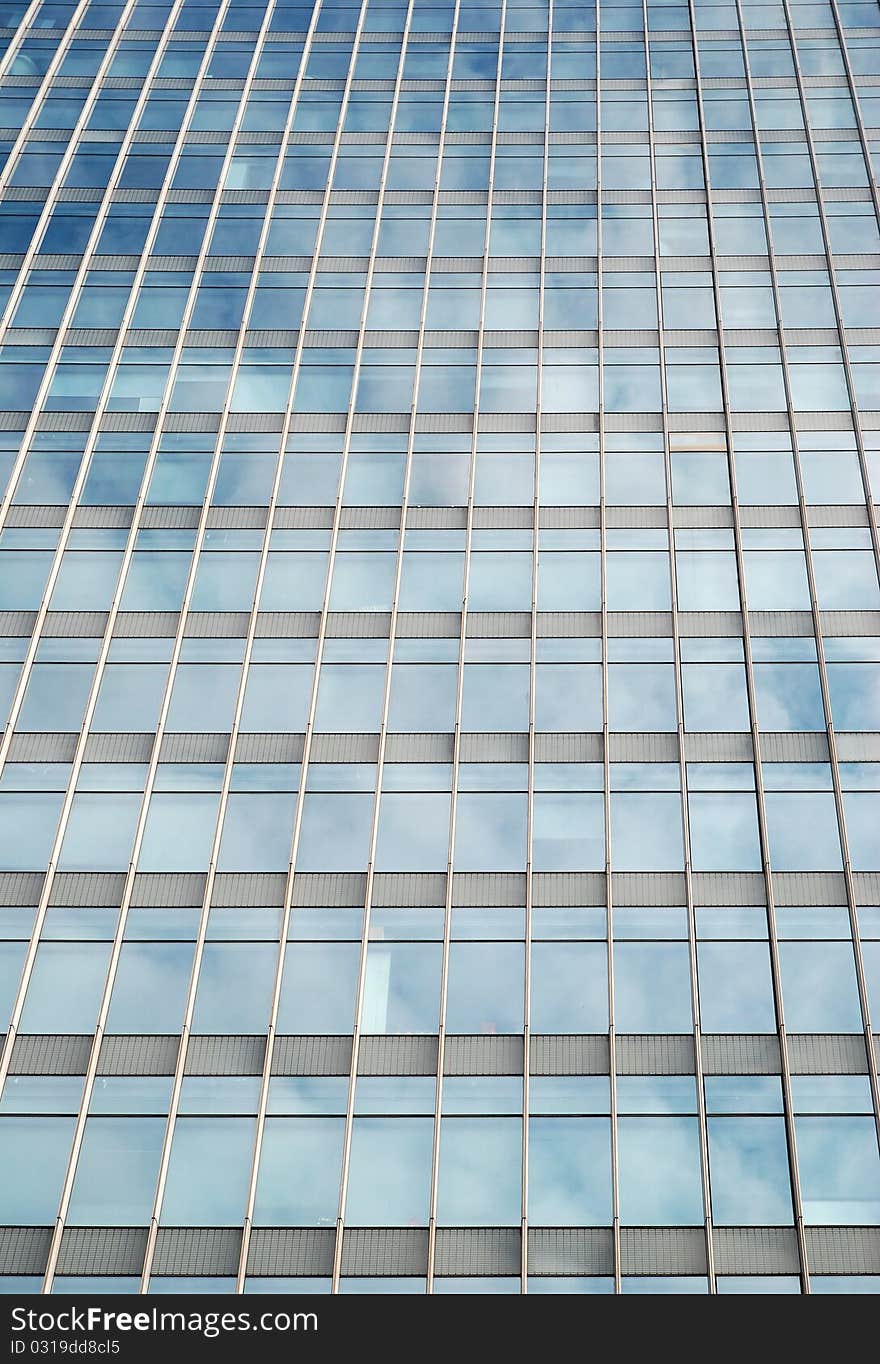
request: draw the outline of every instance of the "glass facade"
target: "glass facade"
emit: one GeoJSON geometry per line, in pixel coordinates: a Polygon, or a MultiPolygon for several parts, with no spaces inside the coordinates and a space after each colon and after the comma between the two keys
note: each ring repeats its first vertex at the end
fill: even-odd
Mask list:
{"type": "Polygon", "coordinates": [[[32,0],[4,0],[0,8],[0,694],[0,1007],[9,1029],[0,1060],[0,1288],[10,1291],[425,1293],[839,1293],[880,1291],[880,1095],[872,1020],[880,1018],[880,277],[880,8],[868,0],[32,0]]]}

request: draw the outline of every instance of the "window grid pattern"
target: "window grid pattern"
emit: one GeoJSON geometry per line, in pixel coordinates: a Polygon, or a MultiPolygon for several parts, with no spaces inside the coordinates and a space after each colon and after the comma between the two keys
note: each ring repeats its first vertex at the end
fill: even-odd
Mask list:
{"type": "Polygon", "coordinates": [[[878,468],[876,137],[880,67],[876,6],[855,3],[485,4],[384,0],[52,4],[11,7],[0,57],[0,207],[13,250],[2,257],[0,566],[6,724],[0,744],[0,885],[10,1027],[0,1061],[0,1142],[13,1170],[28,1150],[45,1158],[44,1196],[15,1188],[0,1223],[22,1229],[5,1286],[249,1292],[283,1286],[333,1291],[875,1291],[880,1278],[880,1094],[871,1010],[880,1007],[878,468]],[[229,1175],[227,1189],[195,1177],[203,1150],[229,1175]],[[108,1165],[120,1186],[115,1212],[94,1191],[108,1165]]]}

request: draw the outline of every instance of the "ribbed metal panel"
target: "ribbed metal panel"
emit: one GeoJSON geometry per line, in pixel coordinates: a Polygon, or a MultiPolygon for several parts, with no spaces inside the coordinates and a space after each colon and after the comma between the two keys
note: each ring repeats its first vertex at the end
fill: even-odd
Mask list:
{"type": "MultiPolygon", "coordinates": [[[[176,329],[152,328],[129,328],[125,334],[125,344],[132,345],[172,346],[176,343],[178,334],[176,329]]],[[[110,418],[120,414],[107,413],[105,417],[110,418]]]]}
{"type": "Polygon", "coordinates": [[[807,518],[810,526],[821,527],[849,526],[858,527],[864,527],[868,525],[867,508],[863,505],[858,504],[850,505],[820,505],[814,504],[807,507],[807,518]]]}
{"type": "Polygon", "coordinates": [[[509,762],[522,763],[528,761],[529,741],[528,734],[504,733],[477,733],[472,732],[461,735],[460,758],[462,762],[509,762]]]}
{"type": "Polygon", "coordinates": [[[179,1038],[175,1035],[106,1035],[102,1040],[98,1062],[98,1075],[173,1075],[179,1049],[179,1038]]]}
{"type": "Polygon", "coordinates": [[[380,507],[376,506],[360,507],[355,507],[342,508],[340,521],[341,527],[345,529],[397,529],[400,524],[400,507],[380,507]]]}
{"type": "Polygon", "coordinates": [[[607,1036],[576,1035],[532,1034],[530,1038],[529,1057],[530,1073],[534,1075],[607,1075],[609,1071],[609,1041],[607,1036]]]}
{"type": "Polygon", "coordinates": [[[679,625],[681,638],[709,638],[720,637],[737,638],[741,637],[743,628],[741,614],[735,611],[694,611],[679,613],[679,625]]]}
{"type": "Polygon", "coordinates": [[[767,506],[743,505],[739,507],[740,525],[745,529],[764,527],[771,528],[800,527],[799,507],[790,505],[773,505],[767,506]]]}
{"type": "Polygon", "coordinates": [[[179,432],[213,434],[219,429],[219,413],[176,413],[168,412],[165,417],[163,428],[165,432],[179,432]]]}
{"type": "Polygon", "coordinates": [[[88,638],[100,638],[105,632],[108,618],[107,613],[99,611],[49,611],[46,616],[42,632],[45,637],[88,638]]]}
{"type": "Polygon", "coordinates": [[[598,640],[602,631],[602,619],[598,611],[538,611],[538,640],[568,640],[568,638],[584,638],[584,640],[598,640]]]}
{"type": "Polygon", "coordinates": [[[284,873],[259,872],[237,872],[233,873],[218,873],[215,877],[212,890],[212,905],[224,907],[235,907],[248,908],[270,906],[280,907],[283,903],[286,886],[286,877],[284,873]]]}
{"type": "Polygon", "coordinates": [[[623,1075],[662,1075],[691,1074],[695,1070],[693,1037],[689,1034],[660,1034],[636,1035],[618,1034],[616,1042],[616,1057],[617,1073],[623,1075]]]}
{"type": "Polygon", "coordinates": [[[606,878],[604,873],[550,872],[533,874],[532,893],[533,903],[536,907],[559,906],[600,906],[606,903],[606,878]]]}
{"type": "Polygon", "coordinates": [[[609,755],[611,761],[632,762],[672,762],[678,760],[678,744],[677,735],[670,733],[631,733],[611,732],[608,737],[609,755]]]}
{"type": "Polygon", "coordinates": [[[786,1274],[797,1275],[800,1269],[796,1236],[793,1227],[716,1227],[712,1230],[716,1273],[734,1275],[786,1274]]]}
{"type": "Polygon", "coordinates": [[[435,1075],[437,1070],[438,1040],[435,1036],[384,1035],[380,1036],[365,1036],[361,1038],[358,1055],[358,1073],[364,1075],[435,1075]]]}
{"type": "Polygon", "coordinates": [[[537,1228],[529,1227],[527,1240],[528,1270],[530,1275],[579,1276],[605,1276],[613,1273],[614,1259],[612,1232],[605,1228],[537,1228]]]}
{"type": "Polygon", "coordinates": [[[130,506],[112,505],[105,506],[81,506],[76,508],[73,520],[74,527],[101,528],[126,528],[130,526],[134,509],[130,506]]]}
{"type": "Polygon", "coordinates": [[[143,1266],[147,1237],[146,1228],[88,1227],[66,1227],[63,1233],[58,1262],[58,1273],[63,1274],[88,1275],[140,1275],[143,1266]]]}
{"type": "Polygon", "coordinates": [[[250,733],[239,734],[236,744],[234,761],[263,764],[286,763],[299,763],[302,759],[304,747],[304,738],[303,734],[287,733],[271,733],[263,734],[250,733]]]}
{"type": "MultiPolygon", "coordinates": [[[[110,431],[123,432],[149,432],[155,428],[158,413],[152,412],[115,412],[102,415],[99,425],[100,432],[110,431]]],[[[173,429],[169,417],[166,421],[166,429],[173,429]]]]}
{"type": "Polygon", "coordinates": [[[408,508],[406,523],[407,527],[413,529],[465,529],[467,521],[466,507],[412,507],[408,508]]]}
{"type": "Polygon", "coordinates": [[[812,617],[809,611],[753,611],[749,611],[749,631],[752,636],[812,637],[813,633],[812,617]]]}
{"type": "Polygon", "coordinates": [[[256,638],[315,638],[318,632],[319,614],[315,612],[257,612],[256,638]]]}
{"type": "Polygon", "coordinates": [[[732,508],[721,506],[678,506],[673,509],[673,518],[674,526],[681,529],[692,528],[727,528],[733,526],[732,508]]]}
{"type": "Polygon", "coordinates": [[[510,507],[494,506],[492,507],[475,507],[473,522],[475,529],[508,528],[532,529],[533,524],[533,508],[529,506],[516,506],[510,507]]]}
{"type": "MultiPolygon", "coordinates": [[[[508,432],[512,431],[532,434],[536,428],[535,413],[512,413],[498,414],[482,411],[478,415],[477,430],[482,433],[491,432],[508,432]]],[[[492,333],[486,333],[487,339],[492,333]]]]}
{"type": "Polygon", "coordinates": [[[874,872],[865,872],[853,874],[853,882],[856,899],[859,903],[867,905],[875,905],[880,903],[880,873],[874,872]]]}
{"type": "Polygon", "coordinates": [[[700,1038],[704,1072],[708,1074],[730,1075],[743,1074],[779,1074],[781,1070],[779,1042],[777,1035],[747,1035],[705,1034],[700,1038]]]}
{"type": "Polygon", "coordinates": [[[622,1227],[620,1234],[621,1269],[624,1275],[704,1275],[707,1269],[705,1236],[702,1229],[671,1227],[656,1227],[644,1228],[622,1227]]]}
{"type": "Polygon", "coordinates": [[[377,639],[388,637],[390,626],[390,613],[382,612],[329,612],[327,619],[327,638],[377,639]]]}
{"type": "Polygon", "coordinates": [[[774,871],[773,876],[774,891],[777,904],[781,906],[794,905],[810,906],[839,905],[846,905],[846,889],[843,873],[823,872],[812,873],[802,872],[783,873],[774,871]]]}
{"type": "Polygon", "coordinates": [[[49,1075],[80,1075],[86,1072],[91,1046],[91,1036],[48,1034],[18,1034],[13,1045],[10,1071],[14,1074],[49,1075]]]}
{"type": "Polygon", "coordinates": [[[195,529],[199,521],[199,508],[190,506],[148,506],[143,509],[141,523],[144,528],[153,529],[195,529]]]}
{"type": "Polygon", "coordinates": [[[827,735],[820,733],[793,732],[789,733],[776,732],[761,735],[761,747],[762,757],[765,762],[827,762],[829,758],[827,735]]]}
{"type": "Polygon", "coordinates": [[[563,528],[579,528],[598,529],[600,525],[599,508],[592,506],[581,507],[575,506],[542,506],[539,510],[539,527],[548,529],[563,528]]]}
{"type": "Polygon", "coordinates": [[[47,762],[68,763],[72,761],[76,749],[78,737],[77,733],[18,733],[13,736],[9,749],[9,762],[47,762]]]}
{"type": "Polygon", "coordinates": [[[446,1276],[515,1275],[520,1273],[521,1253],[521,1234],[519,1228],[439,1228],[436,1235],[435,1275],[446,1276]]]}
{"type": "Polygon", "coordinates": [[[125,884],[125,874],[113,872],[59,872],[54,878],[50,899],[52,905],[112,907],[120,904],[125,884]]]}
{"type": "Polygon", "coordinates": [[[752,740],[750,734],[725,732],[707,733],[688,733],[684,735],[685,756],[688,761],[701,762],[748,762],[753,760],[752,740]]]}
{"type": "Polygon", "coordinates": [[[628,528],[661,528],[665,530],[667,523],[666,506],[608,506],[606,512],[606,524],[609,529],[628,528]]]}
{"type": "Polygon", "coordinates": [[[669,612],[636,612],[608,611],[608,635],[613,638],[663,638],[670,637],[672,633],[672,618],[669,612]]]}
{"type": "Polygon", "coordinates": [[[814,1226],[804,1228],[808,1260],[812,1274],[850,1274],[855,1275],[880,1273],[880,1228],[851,1226],[836,1227],[828,1226],[814,1226]]]}
{"type": "Polygon", "coordinates": [[[561,732],[539,733],[534,735],[535,760],[539,762],[601,762],[603,757],[603,738],[601,733],[580,732],[568,733],[561,732]]]}
{"type": "Polygon", "coordinates": [[[92,423],[92,412],[50,412],[44,411],[39,414],[36,426],[37,430],[44,431],[79,432],[88,430],[92,423]]]}
{"type": "Polygon", "coordinates": [[[236,1275],[238,1268],[241,1243],[241,1230],[237,1228],[189,1228],[159,1227],[153,1269],[156,1275],[188,1276],[193,1275],[236,1275]]]}
{"type": "Polygon", "coordinates": [[[307,1036],[279,1035],[276,1039],[272,1060],[272,1073],[280,1075],[348,1075],[351,1067],[352,1039],[347,1036],[307,1036]]]}
{"type": "Polygon", "coordinates": [[[248,1275],[261,1276],[329,1276],[332,1271],[335,1240],[335,1231],[330,1229],[272,1228],[255,1228],[250,1240],[247,1268],[248,1275]]]}
{"type": "Polygon", "coordinates": [[[402,638],[458,638],[460,633],[461,614],[454,612],[399,612],[397,620],[397,637],[402,638]]]}
{"type": "Polygon", "coordinates": [[[120,611],[117,616],[114,628],[114,636],[122,638],[173,638],[176,633],[178,621],[178,614],[170,611],[120,611]]]}
{"type": "Polygon", "coordinates": [[[531,616],[529,612],[469,611],[467,619],[467,638],[528,638],[531,633],[531,616]]]}
{"type": "Polygon", "coordinates": [[[694,873],[692,878],[693,892],[695,903],[707,906],[718,906],[729,905],[734,906],[763,905],[765,901],[765,886],[763,876],[758,873],[749,873],[694,873]]]}
{"type": "Polygon", "coordinates": [[[315,735],[312,744],[310,761],[318,763],[375,763],[378,757],[379,745],[378,734],[353,734],[329,733],[315,735]]]}
{"type": "Polygon", "coordinates": [[[228,751],[229,734],[195,733],[165,733],[160,749],[160,761],[183,763],[191,762],[220,763],[224,762],[228,751]]]}
{"type": "Polygon", "coordinates": [[[186,617],[185,632],[186,638],[246,638],[250,618],[248,612],[220,611],[190,611],[186,617]]]}
{"type": "Polygon", "coordinates": [[[111,763],[145,762],[149,761],[154,741],[154,735],[150,734],[103,733],[89,735],[85,743],[84,762],[111,763]]]}
{"type": "Polygon", "coordinates": [[[24,637],[32,634],[36,618],[36,612],[19,610],[20,611],[6,611],[0,612],[0,637],[24,637]]]}
{"type": "Polygon", "coordinates": [[[868,1074],[865,1038],[860,1034],[796,1034],[788,1033],[788,1050],[791,1069],[794,1074],[868,1074]]]}
{"type": "Polygon", "coordinates": [[[186,1073],[194,1075],[262,1075],[267,1040],[262,1036],[212,1035],[192,1035],[188,1048],[186,1060],[186,1073]]]}
{"type": "MultiPolygon", "coordinates": [[[[594,433],[598,431],[598,414],[594,413],[579,412],[575,413],[541,413],[541,431],[549,433],[561,432],[594,433]]],[[[611,429],[611,423],[606,415],[606,429],[611,429]]]]}
{"type": "Polygon", "coordinates": [[[494,1035],[464,1036],[448,1035],[446,1041],[444,1059],[444,1072],[449,1075],[509,1075],[522,1074],[524,1057],[523,1038],[519,1035],[494,1035]]]}
{"type": "Polygon", "coordinates": [[[293,898],[293,907],[314,907],[331,906],[350,907],[364,904],[366,889],[366,877],[359,873],[305,873],[297,875],[294,881],[293,898]]]}
{"type": "Polygon", "coordinates": [[[261,529],[265,527],[268,509],[264,506],[248,507],[230,506],[228,507],[213,507],[209,510],[208,519],[208,527],[213,529],[228,528],[254,528],[261,529]]]}
{"type": "Polygon", "coordinates": [[[820,611],[820,623],[823,634],[842,637],[857,636],[877,636],[880,632],[880,611],[858,610],[842,611],[820,611]]]}
{"type": "Polygon", "coordinates": [[[356,1276],[387,1276],[398,1275],[421,1276],[427,1272],[428,1241],[427,1229],[415,1228],[385,1228],[379,1229],[345,1228],[342,1245],[342,1274],[356,1276]]]}
{"type": "Polygon", "coordinates": [[[0,874],[0,905],[7,907],[34,907],[38,901],[44,880],[44,872],[8,872],[0,874]]]}
{"type": "Polygon", "coordinates": [[[402,763],[448,763],[452,761],[454,749],[454,737],[451,733],[425,734],[401,734],[388,734],[386,739],[385,758],[387,762],[402,763]]]}
{"type": "Polygon", "coordinates": [[[837,752],[839,760],[843,762],[851,761],[880,762],[880,733],[873,732],[857,733],[837,732],[836,737],[837,752]]]}
{"type": "Polygon", "coordinates": [[[649,906],[682,905],[686,903],[685,879],[683,873],[612,873],[612,889],[615,904],[623,906],[649,906]]]}
{"type": "Polygon", "coordinates": [[[467,873],[454,873],[453,882],[453,905],[458,906],[519,906],[525,904],[525,875],[520,873],[467,873]]]}
{"type": "MultiPolygon", "coordinates": [[[[331,529],[333,521],[333,511],[332,507],[312,506],[280,506],[276,508],[272,527],[280,529],[288,528],[295,529],[331,529]]],[[[267,615],[272,613],[262,613],[267,615]]]]}
{"type": "Polygon", "coordinates": [[[373,883],[372,902],[376,906],[397,907],[440,907],[446,902],[446,873],[376,873],[373,883]]]}
{"type": "Polygon", "coordinates": [[[41,505],[19,504],[10,507],[7,523],[10,527],[32,528],[41,527],[58,527],[62,525],[65,518],[66,508],[62,505],[41,505]]]}
{"type": "Polygon", "coordinates": [[[13,1275],[42,1275],[45,1269],[52,1235],[51,1227],[0,1227],[0,1274],[13,1275]]]}
{"type": "Polygon", "coordinates": [[[138,873],[135,877],[131,903],[140,907],[193,907],[203,903],[206,880],[206,876],[201,873],[138,873]]]}

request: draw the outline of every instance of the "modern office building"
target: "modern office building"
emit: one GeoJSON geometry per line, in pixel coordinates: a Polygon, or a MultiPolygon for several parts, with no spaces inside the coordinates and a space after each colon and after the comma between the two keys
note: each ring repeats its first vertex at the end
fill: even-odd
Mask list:
{"type": "Polygon", "coordinates": [[[878,1293],[880,1285],[880,942],[880,201],[880,7],[868,0],[138,0],[3,0],[0,381],[0,671],[0,958],[6,1043],[0,1055],[0,1287],[14,1292],[878,1293]]]}

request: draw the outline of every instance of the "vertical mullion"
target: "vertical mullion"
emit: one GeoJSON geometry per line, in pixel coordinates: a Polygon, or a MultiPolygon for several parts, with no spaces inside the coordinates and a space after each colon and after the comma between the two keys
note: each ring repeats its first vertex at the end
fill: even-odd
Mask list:
{"type": "Polygon", "coordinates": [[[667,557],[671,596],[671,619],[675,689],[677,742],[688,934],[689,969],[692,1000],[693,1039],[705,1241],[709,1294],[716,1293],[708,1156],[708,1139],[704,1089],[696,947],[696,930],[691,859],[691,846],[686,773],[687,769],[683,706],[680,628],[674,548],[674,519],[666,373],[666,364],[659,242],[659,223],[652,79],[647,0],[642,0],[646,67],[648,128],[655,283],[658,323],[658,343],[662,409],[661,413],[666,492],[667,557]]]}
{"type": "MultiPolygon", "coordinates": [[[[226,761],[189,986],[158,1175],[141,1282],[141,1292],[146,1293],[149,1287],[185,1069],[201,965],[234,760],[234,743],[231,739],[226,761]]],[[[276,473],[276,491],[280,476],[286,438],[305,337],[307,315],[317,271],[322,233],[326,218],[356,57],[363,28],[368,0],[362,0],[352,50],[327,177],[319,226],[307,288],[288,398],[288,408],[276,473]]],[[[210,503],[235,374],[230,377],[217,447],[203,507],[203,523],[210,503]]],[[[322,623],[325,627],[339,512],[345,475],[345,459],[340,471],[334,534],[329,555],[322,623]]],[[[239,720],[246,681],[243,663],[236,703],[236,716],[239,720]]],[[[303,756],[297,814],[301,813],[301,800],[307,766],[307,751],[303,756]]],[[[194,569],[187,586],[181,618],[186,615],[194,577],[194,569]]],[[[311,704],[313,710],[316,695],[320,650],[319,642],[311,704]]],[[[284,142],[276,169],[276,184],[281,172],[284,154],[284,142]]],[[[314,34],[318,10],[315,6],[310,33],[314,34]]],[[[267,234],[269,217],[264,218],[263,232],[267,234]]],[[[266,545],[272,524],[266,524],[266,545]]],[[[300,72],[305,70],[306,56],[304,52],[300,72]]],[[[254,628],[256,598],[250,629],[254,628]]],[[[239,356],[244,334],[242,328],[239,343],[239,356]]],[[[182,642],[183,628],[182,624],[177,643],[182,642]]],[[[251,289],[257,276],[254,271],[251,289]]],[[[294,837],[299,832],[295,824],[294,837]]],[[[167,693],[165,704],[171,699],[167,693]]]]}
{"type": "Polygon", "coordinates": [[[612,1204],[612,1267],[615,1294],[621,1294],[620,1218],[614,967],[614,907],[611,826],[611,772],[610,768],[607,577],[607,528],[604,382],[604,301],[603,278],[604,265],[602,147],[601,0],[596,0],[596,78],[597,146],[597,315],[599,507],[602,732],[603,800],[605,880],[605,921],[608,992],[608,1035],[612,1204]]]}
{"type": "Polygon", "coordinates": [[[475,479],[480,411],[480,393],[484,344],[484,326],[501,84],[501,75],[504,51],[507,0],[501,0],[497,71],[494,92],[492,133],[486,206],[486,216],[476,360],[475,391],[467,502],[464,564],[453,746],[452,781],[441,975],[441,993],[435,1121],[432,1156],[432,1177],[429,1222],[427,1292],[432,1295],[436,1257],[437,1212],[443,1080],[444,1072],[451,922],[454,894],[454,850],[457,819],[458,780],[461,757],[461,724],[466,646],[470,565],[474,512],[475,479]]]}
{"type": "Polygon", "coordinates": [[[538,632],[538,573],[542,420],[542,396],[546,270],[546,253],[553,25],[553,0],[548,0],[548,15],[541,210],[540,262],[538,309],[537,373],[533,502],[532,513],[532,568],[530,629],[527,828],[525,921],[524,934],[524,1024],[522,1111],[522,1142],[523,1150],[521,1224],[521,1293],[528,1293],[528,1228],[530,1065],[531,948],[532,944],[534,810],[536,745],[536,659],[538,632]]]}
{"type": "MultiPolygon", "coordinates": [[[[790,1061],[785,1020],[775,901],[775,891],[770,850],[759,719],[758,715],[740,510],[738,497],[734,451],[734,421],[731,411],[723,313],[713,212],[708,144],[699,60],[699,50],[693,0],[688,0],[697,74],[697,101],[703,171],[706,185],[707,214],[713,294],[718,340],[719,364],[736,562],[742,624],[747,697],[753,754],[759,839],[765,895],[771,978],[779,1048],[785,1131],[802,1290],[809,1294],[809,1273],[794,1124],[790,1061]]],[[[765,187],[744,26],[742,23],[738,35],[743,57],[747,94],[753,125],[759,181],[763,202],[765,187]]],[[[765,211],[767,233],[769,242],[769,215],[765,211]]],[[[741,21],[740,0],[736,0],[737,14],[741,21]]]]}
{"type": "MultiPolygon", "coordinates": [[[[394,587],[389,625],[389,635],[376,768],[374,798],[367,866],[358,973],[355,991],[351,1060],[349,1073],[331,1287],[331,1292],[338,1294],[342,1260],[345,1207],[347,1193],[360,1041],[360,1020],[366,975],[369,933],[385,753],[392,662],[395,639],[406,520],[407,492],[412,438],[410,433],[401,503],[394,587]]],[[[398,107],[415,0],[408,0],[388,127],[366,282],[343,458],[346,464],[351,440],[367,316],[375,271],[375,265],[398,107]]],[[[411,434],[417,398],[416,375],[414,369],[410,419],[411,434]]]]}

